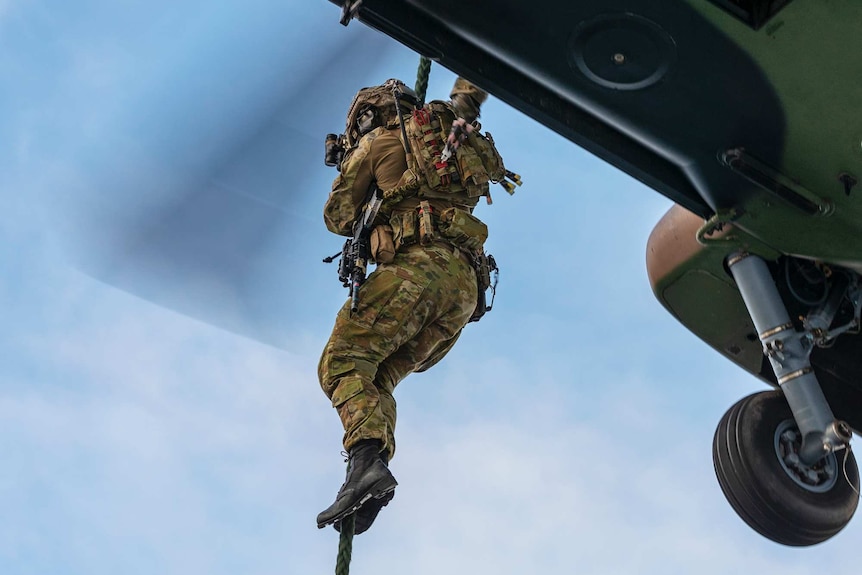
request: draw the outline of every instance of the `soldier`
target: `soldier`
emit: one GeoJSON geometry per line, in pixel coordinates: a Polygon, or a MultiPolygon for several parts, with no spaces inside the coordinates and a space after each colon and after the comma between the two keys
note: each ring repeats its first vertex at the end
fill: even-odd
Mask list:
{"type": "Polygon", "coordinates": [[[459,77],[447,102],[435,101],[415,110],[415,93],[398,80],[389,80],[384,85],[360,90],[349,107],[346,130],[347,149],[323,212],[328,230],[349,237],[373,183],[393,199],[377,216],[371,238],[371,254],[378,267],[360,287],[358,308],[352,312],[350,299],[339,312],[330,338],[323,351],[318,370],[321,387],[337,411],[344,428],[343,445],[348,454],[347,476],[333,504],[317,516],[318,528],[331,524],[339,531],[341,520],[356,511],[355,534],[368,530],[381,508],[392,499],[397,482],[387,467],[395,451],[396,404],[393,389],[410,373],[425,371],[442,359],[455,343],[477,306],[478,287],[474,261],[482,258],[487,228],[471,214],[481,195],[489,197],[488,182],[502,180],[506,171],[490,137],[481,135],[476,120],[487,93],[459,77]]]}

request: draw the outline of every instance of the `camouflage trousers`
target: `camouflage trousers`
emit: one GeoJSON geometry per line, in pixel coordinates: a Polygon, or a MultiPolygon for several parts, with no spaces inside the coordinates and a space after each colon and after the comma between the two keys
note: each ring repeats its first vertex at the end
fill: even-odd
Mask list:
{"type": "Polygon", "coordinates": [[[337,411],[345,430],[343,444],[346,451],[362,439],[381,439],[391,458],[395,450],[396,403],[393,394],[395,388],[409,373],[425,371],[442,359],[455,343],[475,307],[477,292],[475,272],[464,256],[446,244],[436,243],[429,246],[414,245],[400,249],[392,263],[379,265],[360,288],[359,310],[351,315],[349,299],[338,313],[333,331],[319,362],[318,373],[321,387],[337,411]]]}

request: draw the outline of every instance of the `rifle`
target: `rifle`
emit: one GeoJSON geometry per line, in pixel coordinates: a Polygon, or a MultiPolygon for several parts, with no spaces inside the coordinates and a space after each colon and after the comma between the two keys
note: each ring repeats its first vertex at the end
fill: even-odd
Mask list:
{"type": "MultiPolygon", "coordinates": [[[[366,279],[368,261],[370,257],[370,237],[374,222],[383,201],[382,194],[376,184],[372,184],[371,188],[361,216],[355,221],[353,229],[353,236],[346,240],[341,252],[338,268],[339,279],[345,287],[349,288],[349,296],[351,300],[351,312],[355,313],[358,309],[359,301],[359,289],[366,279]]],[[[331,263],[338,254],[322,260],[327,263],[331,263]]]]}

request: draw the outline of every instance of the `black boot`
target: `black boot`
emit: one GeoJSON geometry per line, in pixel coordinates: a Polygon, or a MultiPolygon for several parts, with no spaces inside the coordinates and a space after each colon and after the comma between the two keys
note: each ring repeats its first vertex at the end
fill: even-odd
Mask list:
{"type": "Polygon", "coordinates": [[[385,499],[386,495],[393,491],[398,484],[379,455],[383,443],[379,440],[362,440],[351,449],[349,455],[346,480],[339,491],[333,504],[318,515],[317,522],[319,529],[341,520],[358,509],[365,503],[372,499],[385,499]]]}
{"type": "MultiPolygon", "coordinates": [[[[355,513],[355,523],[354,534],[358,535],[368,530],[375,520],[381,509],[389,503],[394,498],[394,490],[385,493],[382,497],[377,498],[373,498],[361,506],[355,513]]],[[[388,465],[388,452],[380,452],[380,458],[384,464],[388,465]]],[[[336,521],[333,526],[337,532],[341,533],[341,521],[336,521]]]]}

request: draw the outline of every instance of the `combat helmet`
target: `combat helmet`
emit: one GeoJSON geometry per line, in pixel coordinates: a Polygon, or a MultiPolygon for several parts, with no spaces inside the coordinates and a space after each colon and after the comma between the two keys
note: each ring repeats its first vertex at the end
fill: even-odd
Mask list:
{"type": "Polygon", "coordinates": [[[389,79],[383,85],[361,88],[354,97],[347,114],[345,134],[348,146],[353,147],[365,132],[378,126],[394,127],[398,125],[398,111],[396,107],[396,98],[402,114],[410,114],[417,104],[416,92],[397,79],[389,79]],[[374,117],[360,127],[360,118],[370,110],[374,117]]]}

